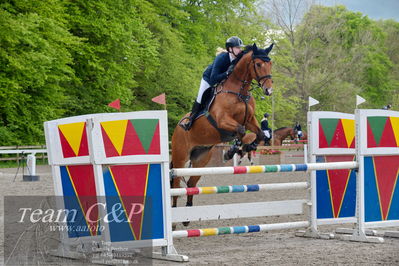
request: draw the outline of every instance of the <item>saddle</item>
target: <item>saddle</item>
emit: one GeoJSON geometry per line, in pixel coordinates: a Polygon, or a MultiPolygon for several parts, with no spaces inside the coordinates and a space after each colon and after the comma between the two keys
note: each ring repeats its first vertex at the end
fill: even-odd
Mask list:
{"type": "Polygon", "coordinates": [[[221,138],[221,142],[229,142],[235,139],[236,137],[236,133],[225,130],[218,127],[217,123],[214,118],[213,118],[209,112],[210,108],[211,108],[217,94],[215,93],[216,89],[216,87],[209,87],[204,93],[202,97],[201,111],[195,120],[203,116],[205,116],[211,125],[216,129],[217,129],[220,134],[221,138]]]}

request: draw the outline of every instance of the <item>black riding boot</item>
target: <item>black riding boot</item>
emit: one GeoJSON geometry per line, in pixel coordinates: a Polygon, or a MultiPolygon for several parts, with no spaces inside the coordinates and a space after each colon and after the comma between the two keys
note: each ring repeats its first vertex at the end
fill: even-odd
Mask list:
{"type": "Polygon", "coordinates": [[[201,104],[196,101],[195,101],[193,105],[191,113],[189,117],[188,118],[188,122],[184,123],[186,124],[181,123],[180,125],[183,129],[187,131],[191,129],[192,126],[194,121],[197,117],[199,114],[201,110],[201,104]]]}

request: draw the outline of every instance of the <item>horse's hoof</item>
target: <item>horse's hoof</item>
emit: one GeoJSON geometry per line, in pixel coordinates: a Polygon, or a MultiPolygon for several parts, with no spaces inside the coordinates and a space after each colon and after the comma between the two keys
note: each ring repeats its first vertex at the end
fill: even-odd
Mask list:
{"type": "Polygon", "coordinates": [[[190,223],[189,221],[187,222],[182,222],[183,226],[187,227],[190,223]]]}

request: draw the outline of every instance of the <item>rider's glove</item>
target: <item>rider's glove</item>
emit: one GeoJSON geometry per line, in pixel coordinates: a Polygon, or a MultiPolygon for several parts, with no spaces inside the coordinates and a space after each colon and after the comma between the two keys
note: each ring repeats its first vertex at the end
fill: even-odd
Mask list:
{"type": "Polygon", "coordinates": [[[232,73],[234,69],[234,66],[235,65],[231,64],[228,69],[226,73],[227,73],[228,76],[232,73]]]}

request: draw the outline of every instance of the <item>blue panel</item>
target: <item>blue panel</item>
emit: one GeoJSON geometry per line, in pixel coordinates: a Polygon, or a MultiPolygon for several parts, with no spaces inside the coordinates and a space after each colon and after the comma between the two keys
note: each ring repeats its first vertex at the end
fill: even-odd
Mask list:
{"type": "Polygon", "coordinates": [[[151,164],[149,168],[145,206],[143,223],[141,239],[164,239],[164,219],[163,200],[162,177],[162,169],[161,164],[151,164]]]}
{"type": "Polygon", "coordinates": [[[280,167],[280,171],[283,172],[289,172],[293,171],[293,166],[288,164],[284,164],[286,165],[281,165],[280,167]]]}
{"type": "Polygon", "coordinates": [[[107,213],[109,221],[109,228],[110,232],[111,242],[130,241],[135,240],[131,229],[127,220],[126,214],[122,216],[115,212],[115,215],[113,215],[113,206],[121,206],[121,202],[110,172],[109,168],[105,168],[103,172],[105,192],[106,195],[107,213]]]}
{"type": "Polygon", "coordinates": [[[232,188],[232,192],[243,192],[245,191],[245,187],[242,185],[233,185],[232,188]]]}
{"type": "Polygon", "coordinates": [[[235,234],[246,233],[246,231],[247,227],[245,226],[235,226],[237,227],[233,227],[234,231],[235,234]]]}
{"type": "Polygon", "coordinates": [[[252,225],[248,226],[248,228],[249,229],[248,232],[260,232],[260,226],[258,225],[252,225]]]}
{"type": "Polygon", "coordinates": [[[83,210],[81,209],[78,198],[71,182],[71,179],[68,173],[66,166],[60,166],[60,170],[61,178],[63,193],[64,197],[63,197],[65,209],[70,211],[67,218],[68,232],[68,237],[73,238],[91,236],[89,229],[87,225],[83,210]]]}
{"type": "MultiPolygon", "coordinates": [[[[316,172],[316,191],[317,211],[317,215],[316,215],[318,219],[334,218],[332,205],[331,202],[329,185],[327,171],[325,170],[319,170],[317,171],[316,172]]],[[[323,156],[317,156],[316,158],[316,162],[321,163],[325,162],[325,160],[323,156]]]]}
{"type": "Polygon", "coordinates": [[[365,222],[382,221],[380,204],[379,200],[377,187],[373,160],[371,156],[367,156],[369,157],[364,157],[364,176],[365,196],[364,194],[365,200],[365,222]]]}
{"type": "Polygon", "coordinates": [[[259,191],[259,185],[247,185],[247,191],[250,192],[259,191]]]}
{"type": "Polygon", "coordinates": [[[393,194],[393,196],[387,219],[390,220],[399,220],[399,176],[397,176],[396,185],[393,194]]]}
{"type": "Polygon", "coordinates": [[[351,170],[347,186],[343,200],[339,215],[340,218],[345,217],[354,217],[356,213],[356,174],[355,170],[351,170]]]}
{"type": "Polygon", "coordinates": [[[295,171],[307,171],[308,167],[307,164],[297,164],[295,165],[296,169],[295,171]]]}

